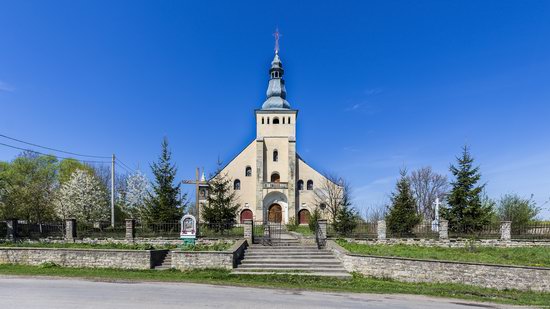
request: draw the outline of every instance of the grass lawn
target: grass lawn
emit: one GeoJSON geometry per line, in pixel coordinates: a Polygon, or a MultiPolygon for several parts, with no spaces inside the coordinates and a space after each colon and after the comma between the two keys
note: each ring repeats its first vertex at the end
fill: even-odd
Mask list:
{"type": "Polygon", "coordinates": [[[424,247],[412,245],[385,245],[379,244],[373,245],[359,244],[348,242],[344,240],[336,240],[337,243],[352,253],[379,256],[386,256],[425,259],[471,262],[498,264],[548,267],[550,267],[550,247],[499,248],[491,247],[457,248],[431,247],[424,247]]]}
{"type": "Polygon", "coordinates": [[[309,236],[313,235],[313,232],[310,230],[308,225],[287,225],[287,229],[290,231],[296,232],[301,234],[305,236],[309,236]]]}
{"type": "Polygon", "coordinates": [[[0,264],[0,274],[9,275],[46,276],[78,277],[91,279],[109,280],[171,282],[187,282],[241,286],[327,291],[366,293],[412,294],[454,298],[522,305],[531,305],[540,306],[550,304],[550,293],[524,292],[513,290],[498,291],[493,289],[481,288],[458,284],[405,283],[389,280],[369,278],[356,274],[349,280],[336,280],[332,278],[314,277],[304,277],[288,275],[232,275],[228,270],[200,270],[184,272],[176,271],[135,270],[75,268],[63,268],[51,265],[35,266],[0,264]]]}
{"type": "Polygon", "coordinates": [[[54,243],[32,242],[19,242],[15,243],[9,242],[0,243],[0,247],[9,247],[54,248],[88,249],[110,249],[133,250],[150,250],[157,249],[161,250],[166,249],[172,250],[180,248],[181,250],[192,251],[224,251],[230,248],[233,242],[224,243],[204,244],[198,244],[192,247],[187,247],[172,245],[157,245],[153,246],[148,244],[136,244],[114,243],[103,243],[99,244],[83,243],[54,243]]]}

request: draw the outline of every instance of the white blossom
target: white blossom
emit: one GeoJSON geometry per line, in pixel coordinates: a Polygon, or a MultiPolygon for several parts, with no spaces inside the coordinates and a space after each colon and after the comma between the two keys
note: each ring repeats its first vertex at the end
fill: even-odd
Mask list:
{"type": "Polygon", "coordinates": [[[126,192],[125,201],[124,205],[128,208],[127,210],[134,218],[139,217],[141,213],[145,206],[145,201],[148,195],[150,188],[150,184],[144,173],[137,171],[126,178],[126,192]]]}

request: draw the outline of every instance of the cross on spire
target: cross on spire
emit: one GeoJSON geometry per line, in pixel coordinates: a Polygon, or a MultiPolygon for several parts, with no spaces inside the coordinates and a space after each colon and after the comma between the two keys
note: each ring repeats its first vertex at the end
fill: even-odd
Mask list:
{"type": "Polygon", "coordinates": [[[277,26],[275,33],[273,33],[273,35],[275,38],[275,53],[278,54],[279,48],[279,39],[282,35],[279,32],[278,28],[277,26]]]}

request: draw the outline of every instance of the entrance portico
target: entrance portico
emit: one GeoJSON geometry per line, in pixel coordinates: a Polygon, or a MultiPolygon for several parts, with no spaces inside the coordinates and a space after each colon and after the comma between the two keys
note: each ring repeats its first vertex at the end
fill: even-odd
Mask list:
{"type": "Polygon", "coordinates": [[[286,195],[284,193],[277,191],[272,191],[265,196],[263,200],[263,213],[268,222],[274,222],[279,223],[288,224],[289,219],[288,202],[286,195]]]}

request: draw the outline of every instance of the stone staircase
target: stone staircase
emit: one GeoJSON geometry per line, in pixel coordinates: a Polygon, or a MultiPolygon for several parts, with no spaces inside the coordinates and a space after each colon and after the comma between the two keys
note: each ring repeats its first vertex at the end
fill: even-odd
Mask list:
{"type": "Polygon", "coordinates": [[[332,252],[326,249],[318,249],[316,245],[302,245],[297,239],[284,237],[281,234],[281,239],[277,241],[272,241],[270,246],[258,244],[253,244],[246,249],[243,259],[236,269],[231,272],[234,274],[285,274],[334,277],[341,278],[351,278],[351,276],[344,268],[340,261],[336,259],[332,252]]]}
{"type": "Polygon", "coordinates": [[[172,260],[171,259],[171,251],[168,250],[166,255],[164,257],[160,264],[155,266],[154,269],[157,270],[167,270],[171,269],[172,260]]]}

